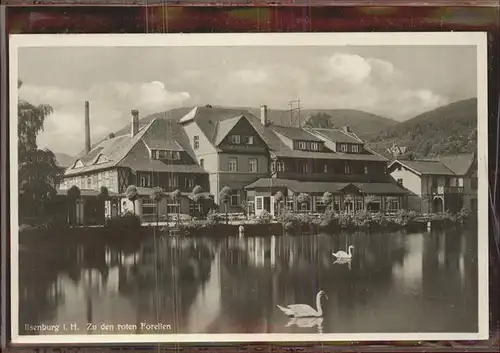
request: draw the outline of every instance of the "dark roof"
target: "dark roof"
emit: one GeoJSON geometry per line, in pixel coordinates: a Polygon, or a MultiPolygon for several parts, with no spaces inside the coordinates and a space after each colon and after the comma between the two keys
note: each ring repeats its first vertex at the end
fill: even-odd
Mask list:
{"type": "Polygon", "coordinates": [[[218,146],[229,133],[236,125],[240,120],[244,118],[242,115],[236,117],[221,121],[217,123],[217,127],[213,142],[215,146],[218,146]]]}
{"type": "Polygon", "coordinates": [[[438,156],[431,159],[440,162],[450,170],[457,175],[463,175],[467,174],[475,162],[475,153],[465,153],[461,154],[445,156],[438,156]]]}
{"type": "Polygon", "coordinates": [[[296,180],[284,179],[262,178],[246,186],[245,189],[263,188],[278,187],[285,187],[295,192],[318,193],[324,193],[325,191],[336,192],[345,187],[349,183],[327,182],[304,182],[296,180]]]}
{"type": "Polygon", "coordinates": [[[261,178],[245,187],[245,189],[265,188],[276,187],[286,187],[294,192],[317,193],[324,193],[325,191],[336,192],[338,193],[343,191],[347,186],[354,185],[362,192],[367,194],[384,195],[401,195],[409,193],[409,191],[394,183],[389,182],[365,183],[335,182],[304,182],[295,180],[285,179],[261,178]]]}
{"type": "Polygon", "coordinates": [[[204,169],[199,166],[196,161],[196,157],[189,142],[189,139],[183,128],[178,122],[167,117],[163,118],[159,117],[152,120],[133,137],[129,134],[116,137],[101,141],[89,154],[93,156],[91,159],[86,156],[80,159],[84,163],[84,167],[72,169],[68,168],[65,173],[66,176],[74,175],[93,171],[106,169],[117,166],[128,167],[136,170],[165,172],[206,173],[204,169]],[[156,146],[160,146],[186,152],[189,160],[185,160],[185,164],[168,164],[158,160],[152,160],[146,147],[146,143],[156,146]],[[103,155],[109,160],[105,163],[93,164],[99,155],[103,155]],[[97,153],[93,150],[100,151],[97,153]]]}
{"type": "Polygon", "coordinates": [[[420,174],[429,175],[455,175],[453,172],[440,162],[436,160],[396,160],[390,164],[391,167],[394,163],[398,163],[420,174]]]}
{"type": "Polygon", "coordinates": [[[362,144],[364,142],[357,138],[353,135],[338,129],[315,128],[310,131],[312,131],[323,136],[327,139],[331,141],[342,143],[362,144]]]}
{"type": "Polygon", "coordinates": [[[276,125],[271,125],[270,128],[288,138],[292,140],[309,141],[324,142],[320,138],[306,131],[305,129],[297,127],[288,127],[276,125]]]}
{"type": "Polygon", "coordinates": [[[162,150],[179,151],[183,151],[183,149],[176,140],[168,140],[159,138],[149,137],[145,137],[144,136],[143,141],[147,147],[151,150],[162,150]]]}
{"type": "MultiPolygon", "coordinates": [[[[83,196],[97,196],[100,194],[100,190],[92,189],[79,189],[80,191],[80,195],[83,196]]],[[[69,189],[58,189],[57,191],[57,195],[59,195],[63,196],[67,195],[69,189]]],[[[108,191],[108,195],[111,196],[117,196],[120,195],[111,191],[108,191]]]]}
{"type": "Polygon", "coordinates": [[[351,183],[355,186],[362,192],[368,194],[380,195],[399,194],[401,195],[409,193],[409,191],[396,184],[392,183],[351,183]]]}

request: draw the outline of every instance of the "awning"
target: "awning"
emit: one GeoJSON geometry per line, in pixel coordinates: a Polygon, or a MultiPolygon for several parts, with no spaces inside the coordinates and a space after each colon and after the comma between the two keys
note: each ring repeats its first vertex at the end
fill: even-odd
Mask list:
{"type": "Polygon", "coordinates": [[[345,187],[349,183],[327,182],[315,182],[307,181],[307,182],[295,180],[285,179],[266,178],[262,178],[246,186],[245,189],[268,188],[286,188],[294,192],[299,193],[323,193],[327,191],[334,193],[335,192],[340,192],[341,189],[345,187]]]}
{"type": "Polygon", "coordinates": [[[360,192],[367,194],[380,195],[404,195],[409,193],[408,190],[396,184],[392,183],[352,183],[348,185],[354,185],[360,192]]]}

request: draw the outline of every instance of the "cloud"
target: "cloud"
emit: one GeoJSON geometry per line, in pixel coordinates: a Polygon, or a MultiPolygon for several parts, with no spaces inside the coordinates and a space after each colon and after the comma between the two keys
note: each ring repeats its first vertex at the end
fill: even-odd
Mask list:
{"type": "Polygon", "coordinates": [[[54,112],[45,120],[44,131],[39,134],[38,141],[40,147],[48,147],[57,152],[65,152],[73,155],[79,152],[83,145],[84,101],[90,101],[90,119],[92,140],[97,139],[122,127],[129,122],[131,109],[138,109],[143,116],[156,112],[170,109],[182,106],[192,98],[188,92],[175,92],[168,90],[163,82],[156,81],[131,83],[118,81],[102,84],[96,84],[86,90],[74,90],[53,86],[42,86],[23,84],[19,92],[20,98],[35,104],[49,104],[54,108],[54,112]]]}

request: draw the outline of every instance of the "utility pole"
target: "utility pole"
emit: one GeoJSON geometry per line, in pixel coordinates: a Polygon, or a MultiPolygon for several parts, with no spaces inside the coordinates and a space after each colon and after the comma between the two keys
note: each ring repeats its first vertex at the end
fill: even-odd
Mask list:
{"type": "Polygon", "coordinates": [[[300,115],[301,111],[300,98],[296,98],[298,99],[290,101],[288,103],[289,107],[288,111],[289,113],[289,120],[290,126],[296,126],[300,127],[301,125],[301,117],[300,115]]]}

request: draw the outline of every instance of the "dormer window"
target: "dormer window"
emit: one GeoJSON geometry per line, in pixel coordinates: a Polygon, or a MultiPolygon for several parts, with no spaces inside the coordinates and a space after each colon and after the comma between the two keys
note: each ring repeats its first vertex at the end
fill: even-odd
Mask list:
{"type": "Polygon", "coordinates": [[[353,145],[352,148],[352,152],[357,153],[359,153],[359,146],[357,145],[353,145]]]}
{"type": "Polygon", "coordinates": [[[171,160],[180,160],[180,153],[179,151],[161,150],[154,150],[153,149],[152,154],[153,159],[160,160],[166,160],[164,159],[171,160]]]}
{"type": "Polygon", "coordinates": [[[104,155],[100,155],[97,159],[95,163],[95,164],[99,164],[109,162],[109,158],[108,160],[104,155]]]}
{"type": "Polygon", "coordinates": [[[323,172],[326,173],[328,173],[328,164],[324,164],[323,168],[323,172]]]}
{"type": "Polygon", "coordinates": [[[341,144],[340,148],[341,146],[341,152],[347,152],[347,145],[345,144],[341,144]]]}
{"type": "Polygon", "coordinates": [[[311,142],[311,150],[317,151],[318,149],[319,151],[319,144],[316,142],[311,142]]]}
{"type": "Polygon", "coordinates": [[[240,144],[241,142],[241,136],[239,135],[231,135],[230,138],[230,142],[233,144],[240,144]]]}
{"type": "Polygon", "coordinates": [[[79,168],[84,167],[84,165],[81,160],[77,160],[79,161],[75,161],[77,162],[75,163],[74,168],[79,168]]]}
{"type": "Polygon", "coordinates": [[[303,141],[299,141],[298,144],[298,148],[302,150],[308,149],[307,148],[307,146],[306,142],[303,141]]]}

